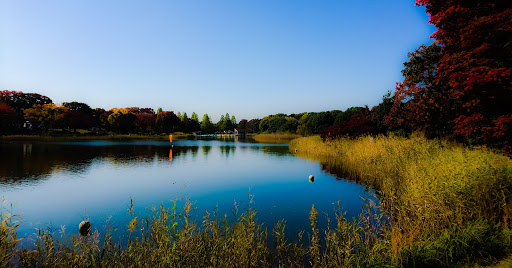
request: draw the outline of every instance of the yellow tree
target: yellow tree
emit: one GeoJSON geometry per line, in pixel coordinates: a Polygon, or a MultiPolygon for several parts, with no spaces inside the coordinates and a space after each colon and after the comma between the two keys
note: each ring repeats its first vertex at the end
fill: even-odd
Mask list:
{"type": "Polygon", "coordinates": [[[136,116],[129,108],[113,108],[115,109],[111,109],[112,113],[108,116],[107,120],[114,130],[122,133],[126,133],[131,131],[134,127],[134,123],[137,117],[136,116]]]}
{"type": "Polygon", "coordinates": [[[51,129],[63,119],[65,113],[69,109],[63,106],[58,106],[52,103],[48,104],[36,104],[31,108],[24,110],[24,118],[29,121],[34,122],[39,122],[40,126],[46,129],[51,129]]]}

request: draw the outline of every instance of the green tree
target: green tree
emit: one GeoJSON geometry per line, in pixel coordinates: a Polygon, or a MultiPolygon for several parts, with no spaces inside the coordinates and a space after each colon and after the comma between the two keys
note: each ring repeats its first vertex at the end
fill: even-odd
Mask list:
{"type": "Polygon", "coordinates": [[[299,122],[298,120],[292,117],[285,117],[286,121],[286,122],[279,127],[279,131],[284,132],[296,133],[299,122]]]}
{"type": "Polygon", "coordinates": [[[237,124],[237,122],[235,117],[234,114],[231,118],[231,128],[234,128],[237,124]]]}
{"type": "Polygon", "coordinates": [[[157,110],[156,114],[158,114],[162,112],[163,110],[160,106],[157,110]]]}
{"type": "Polygon", "coordinates": [[[199,122],[198,116],[194,111],[191,116],[191,119],[197,122],[199,122]]]}
{"type": "Polygon", "coordinates": [[[272,116],[269,122],[269,125],[268,132],[272,133],[277,132],[280,128],[280,127],[286,123],[285,115],[283,114],[277,114],[279,115],[272,116]]]}
{"type": "Polygon", "coordinates": [[[221,115],[220,119],[217,123],[217,127],[220,131],[224,131],[226,126],[225,125],[225,119],[224,115],[221,115]]]}
{"type": "Polygon", "coordinates": [[[381,133],[385,133],[388,129],[387,123],[385,125],[384,120],[385,116],[389,114],[392,108],[394,101],[394,96],[392,92],[388,90],[388,93],[383,96],[382,101],[381,103],[376,106],[373,107],[371,111],[371,118],[373,122],[377,128],[377,131],[381,133]]]}
{"type": "Polygon", "coordinates": [[[268,116],[264,117],[264,118],[260,120],[259,125],[259,132],[267,132],[268,128],[269,128],[270,116],[268,116]]]}
{"type": "Polygon", "coordinates": [[[310,118],[311,117],[309,113],[304,113],[299,120],[299,124],[297,128],[297,134],[304,136],[308,136],[312,134],[313,132],[309,126],[308,127],[308,122],[310,118]]]}
{"type": "Polygon", "coordinates": [[[337,115],[335,118],[334,123],[337,124],[343,123],[351,120],[353,115],[356,114],[360,114],[364,113],[365,109],[364,107],[350,107],[344,111],[337,114],[337,115]]]}
{"type": "Polygon", "coordinates": [[[207,115],[209,114],[204,114],[203,119],[201,123],[201,130],[205,133],[212,133],[216,130],[215,129],[212,122],[211,121],[209,116],[207,115]]]}

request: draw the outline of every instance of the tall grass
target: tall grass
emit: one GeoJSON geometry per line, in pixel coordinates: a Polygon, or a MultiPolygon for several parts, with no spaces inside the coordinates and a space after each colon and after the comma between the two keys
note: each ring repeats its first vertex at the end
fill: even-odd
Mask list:
{"type": "Polygon", "coordinates": [[[250,137],[259,142],[274,143],[287,143],[294,139],[300,138],[301,136],[297,134],[287,133],[266,133],[262,134],[258,134],[250,137]]]}
{"type": "Polygon", "coordinates": [[[383,205],[392,218],[392,227],[389,231],[389,244],[392,250],[392,255],[408,266],[418,264],[424,265],[449,266],[455,263],[497,258],[511,252],[510,229],[512,221],[512,160],[486,149],[473,149],[454,143],[438,140],[429,140],[420,135],[413,135],[410,139],[392,136],[364,137],[356,139],[342,139],[324,142],[318,137],[301,138],[290,142],[290,151],[296,151],[299,157],[315,158],[341,172],[347,177],[356,179],[375,188],[383,205]]]}
{"type": "MultiPolygon", "coordinates": [[[[368,239],[375,238],[371,232],[375,227],[376,222],[370,212],[364,213],[357,219],[347,220],[341,210],[336,215],[336,228],[320,231],[317,226],[318,213],[313,206],[310,215],[312,232],[304,242],[304,232],[299,232],[297,237],[290,240],[284,236],[286,224],[281,220],[274,226],[270,235],[262,225],[256,222],[257,211],[248,206],[239,215],[237,206],[234,210],[235,220],[230,220],[226,215],[221,216],[206,211],[202,222],[198,224],[190,220],[191,203],[187,202],[183,208],[177,208],[176,201],[172,207],[156,206],[152,207],[148,216],[140,218],[133,215],[133,206],[129,210],[131,218],[123,237],[115,239],[109,224],[87,236],[66,235],[65,230],[39,229],[36,238],[35,245],[30,249],[21,250],[20,239],[16,239],[16,227],[11,224],[12,217],[2,213],[3,220],[10,223],[2,227],[0,235],[2,267],[195,267],[269,267],[273,266],[292,267],[344,267],[361,266],[367,264],[375,243],[369,243],[368,239]]],[[[379,258],[378,263],[384,263],[379,258]]]]}
{"type": "Polygon", "coordinates": [[[175,203],[172,207],[156,206],[152,207],[148,216],[140,218],[133,215],[121,237],[114,238],[112,229],[108,223],[88,236],[68,235],[65,230],[39,229],[34,246],[22,250],[20,245],[22,241],[16,237],[14,219],[6,214],[1,215],[10,225],[4,225],[0,237],[0,254],[3,267],[270,267],[413,267],[417,266],[448,267],[461,266],[486,257],[498,248],[505,246],[494,241],[503,241],[502,237],[491,237],[492,239],[481,240],[482,234],[494,236],[499,233],[489,229],[488,223],[480,222],[463,229],[444,232],[440,239],[423,241],[416,243],[400,256],[393,255],[390,237],[389,221],[375,204],[368,203],[358,218],[347,219],[344,212],[339,209],[335,214],[334,229],[330,223],[325,230],[319,229],[317,225],[318,213],[313,205],[310,214],[311,228],[307,235],[302,231],[294,238],[285,238],[285,222],[281,221],[274,225],[269,235],[263,224],[256,223],[257,211],[248,206],[233,220],[206,211],[200,224],[190,220],[191,203],[186,203],[183,208],[178,208],[175,203]],[[467,246],[480,249],[467,252],[467,246]]]}

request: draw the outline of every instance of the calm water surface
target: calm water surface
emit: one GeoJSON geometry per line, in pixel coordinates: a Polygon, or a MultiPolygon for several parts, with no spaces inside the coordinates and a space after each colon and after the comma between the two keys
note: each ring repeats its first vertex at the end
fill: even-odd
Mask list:
{"type": "Polygon", "coordinates": [[[174,199],[181,205],[188,197],[196,208],[193,212],[198,222],[207,210],[211,213],[217,209],[219,215],[232,215],[235,201],[243,208],[249,201],[248,194],[253,195],[253,207],[258,210],[257,218],[269,229],[279,218],[287,221],[287,233],[294,234],[301,229],[307,229],[309,225],[308,215],[313,203],[319,211],[319,223],[325,225],[325,212],[333,216],[338,200],[349,217],[358,215],[365,198],[371,195],[365,187],[332,175],[324,170],[318,161],[299,158],[289,152],[287,145],[263,144],[237,141],[201,140],[173,142],[173,148],[168,141],[137,141],[121,142],[99,141],[75,142],[22,142],[0,143],[0,195],[5,199],[4,206],[13,204],[13,214],[22,213],[23,223],[17,232],[22,236],[33,234],[38,227],[60,228],[65,225],[67,232],[75,232],[80,221],[88,217],[93,223],[93,229],[100,227],[109,216],[114,224],[126,226],[129,216],[127,211],[131,196],[135,202],[135,213],[143,217],[152,205],[170,205],[174,199]],[[314,183],[308,181],[309,175],[315,175],[314,183]]]}

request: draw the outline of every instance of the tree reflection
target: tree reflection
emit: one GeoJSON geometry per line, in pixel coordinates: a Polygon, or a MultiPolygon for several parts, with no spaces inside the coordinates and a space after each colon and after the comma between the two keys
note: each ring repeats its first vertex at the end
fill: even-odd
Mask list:
{"type": "MultiPolygon", "coordinates": [[[[79,142],[58,143],[42,142],[13,142],[9,143],[0,143],[0,185],[15,185],[27,183],[33,183],[57,172],[64,173],[68,172],[77,174],[90,172],[91,164],[95,161],[106,162],[115,166],[151,165],[157,162],[175,163],[176,159],[183,158],[190,153],[193,158],[198,157],[199,146],[175,146],[170,149],[170,145],[136,144],[103,143],[87,142],[83,143],[79,142]]],[[[233,157],[238,149],[247,150],[258,150],[266,154],[277,155],[289,154],[286,146],[259,146],[255,144],[243,143],[234,144],[230,143],[211,143],[215,146],[201,146],[202,156],[206,158],[212,151],[212,147],[217,147],[223,157],[233,157]]]]}

